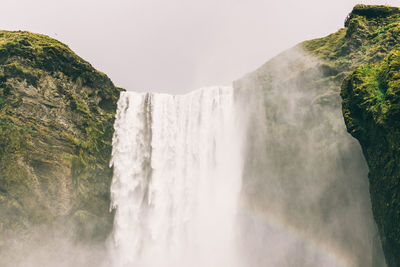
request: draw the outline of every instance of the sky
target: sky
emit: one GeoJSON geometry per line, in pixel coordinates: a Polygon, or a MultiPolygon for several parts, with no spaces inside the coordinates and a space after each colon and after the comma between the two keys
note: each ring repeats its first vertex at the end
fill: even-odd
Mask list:
{"type": "Polygon", "coordinates": [[[0,17],[0,28],[6,30],[25,30],[48,35],[65,43],[80,56],[110,77],[115,85],[130,90],[159,92],[177,94],[185,93],[204,86],[227,85],[256,69],[272,57],[302,41],[325,36],[343,27],[345,18],[355,4],[360,3],[400,6],[400,0],[384,1],[320,0],[187,0],[26,0],[2,0],[2,13],[0,17]]]}

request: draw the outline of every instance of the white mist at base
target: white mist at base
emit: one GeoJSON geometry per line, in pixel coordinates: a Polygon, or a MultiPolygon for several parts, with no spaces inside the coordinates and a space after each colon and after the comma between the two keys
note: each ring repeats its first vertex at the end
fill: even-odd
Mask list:
{"type": "Polygon", "coordinates": [[[298,51],[294,51],[268,68],[270,79],[260,86],[258,79],[251,76],[240,88],[216,87],[204,88],[186,95],[175,96],[164,94],[123,92],[120,96],[115,124],[112,160],[114,175],[111,187],[112,207],[116,209],[113,231],[108,248],[107,266],[122,267],[288,267],[322,266],[327,267],[385,266],[379,238],[373,219],[368,191],[367,167],[359,145],[346,131],[341,112],[339,92],[309,83],[321,78],[322,73],[312,58],[298,51]],[[306,65],[315,71],[306,79],[287,80],[298,65],[306,65]]]}
{"type": "Polygon", "coordinates": [[[118,267],[132,266],[139,267],[202,267],[241,266],[237,243],[236,216],[241,184],[243,163],[242,148],[246,124],[240,118],[233,87],[211,87],[198,90],[186,95],[175,96],[164,94],[123,92],[119,98],[113,142],[112,163],[115,170],[111,189],[112,205],[116,211],[110,250],[112,265],[118,267]]]}

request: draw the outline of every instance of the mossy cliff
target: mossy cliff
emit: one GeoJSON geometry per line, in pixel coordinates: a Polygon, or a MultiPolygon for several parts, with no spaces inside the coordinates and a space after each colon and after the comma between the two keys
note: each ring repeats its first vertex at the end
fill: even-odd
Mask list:
{"type": "Polygon", "coordinates": [[[376,64],[364,65],[358,67],[344,80],[341,93],[343,100],[343,113],[348,131],[360,142],[370,170],[369,175],[370,191],[374,216],[380,232],[383,247],[389,266],[400,266],[400,50],[394,50],[381,62],[376,64]]]}
{"type": "Polygon", "coordinates": [[[356,5],[345,21],[345,27],[334,33],[322,38],[305,41],[273,58],[258,69],[235,82],[235,87],[242,87],[251,86],[266,90],[270,87],[272,82],[282,71],[286,70],[290,72],[290,76],[278,77],[283,88],[287,82],[302,82],[314,88],[320,88],[321,93],[332,98],[335,102],[330,104],[340,104],[339,92],[342,81],[353,69],[362,64],[380,62],[400,41],[400,9],[395,7],[362,5],[356,5]],[[309,57],[293,55],[298,55],[302,53],[309,57]],[[315,79],[317,75],[319,79],[315,79]]]}
{"type": "MultiPolygon", "coordinates": [[[[400,40],[400,8],[385,6],[356,5],[345,21],[345,27],[326,37],[304,42],[270,60],[257,70],[245,76],[233,84],[238,88],[252,88],[262,91],[265,97],[266,116],[268,120],[267,131],[269,136],[274,136],[268,146],[274,155],[271,166],[279,166],[287,157],[287,153],[293,155],[300,154],[296,160],[287,160],[281,172],[281,177],[298,176],[305,169],[301,153],[302,142],[308,142],[311,131],[313,140],[308,147],[317,155],[313,163],[308,159],[307,164],[314,166],[322,166],[323,162],[319,162],[318,158],[324,159],[327,149],[345,151],[347,144],[343,140],[333,147],[331,141],[342,140],[346,134],[341,111],[340,91],[344,78],[356,69],[352,77],[345,80],[345,84],[356,85],[356,95],[349,97],[354,91],[343,89],[345,117],[351,133],[358,138],[365,136],[360,142],[370,169],[370,192],[374,216],[378,227],[388,266],[400,266],[400,253],[398,240],[400,240],[399,196],[398,169],[398,116],[394,69],[398,67],[395,58],[398,52],[394,52],[384,61],[392,62],[391,67],[384,67],[380,64],[356,68],[363,64],[375,64],[386,58],[388,54],[395,50],[400,40]],[[285,141],[291,136],[301,136],[303,141],[285,141]],[[295,106],[296,112],[289,113],[292,117],[282,115],[295,106]],[[375,68],[381,68],[387,71],[381,72],[375,68]],[[386,77],[392,77],[390,83],[386,77]],[[354,115],[347,110],[354,110],[354,115]],[[281,131],[287,134],[281,136],[281,131]]],[[[321,223],[327,223],[337,215],[331,212],[340,210],[340,205],[349,205],[350,198],[342,196],[337,207],[335,195],[341,184],[351,184],[354,179],[349,175],[333,179],[314,208],[326,211],[321,218],[321,223]]],[[[340,151],[336,171],[343,167],[343,173],[348,172],[349,163],[360,157],[355,150],[352,157],[340,151]]],[[[372,265],[377,266],[385,265],[380,260],[380,241],[377,235],[373,241],[375,246],[372,265]]],[[[263,184],[245,185],[254,197],[263,184]]],[[[369,257],[371,252],[360,251],[358,266],[366,266],[362,259],[369,257]]],[[[294,201],[289,217],[296,216],[299,201],[294,201]]],[[[252,162],[248,171],[249,175],[263,163],[252,162]]],[[[349,250],[359,246],[348,241],[349,250]]],[[[356,183],[347,190],[358,190],[356,183]]]]}
{"type": "Polygon", "coordinates": [[[109,187],[113,171],[108,167],[111,151],[111,143],[113,132],[113,124],[117,101],[121,90],[115,87],[109,78],[72,52],[67,46],[47,36],[25,32],[0,31],[0,225],[0,247],[8,239],[4,236],[27,233],[36,226],[67,226],[76,238],[87,241],[103,240],[112,227],[113,214],[109,212],[109,187]]]}

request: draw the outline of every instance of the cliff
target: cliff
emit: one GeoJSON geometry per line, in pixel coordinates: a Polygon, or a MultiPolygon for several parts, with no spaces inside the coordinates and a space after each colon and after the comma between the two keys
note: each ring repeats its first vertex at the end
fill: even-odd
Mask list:
{"type": "Polygon", "coordinates": [[[400,50],[394,50],[382,62],[375,64],[363,65],[356,68],[353,73],[344,80],[341,93],[343,100],[343,113],[348,131],[353,136],[358,139],[361,145],[370,170],[369,175],[370,191],[374,216],[380,232],[383,247],[389,266],[400,266],[400,260],[400,50]]]}
{"type": "MultiPolygon", "coordinates": [[[[373,214],[381,236],[372,237],[373,247],[372,266],[383,266],[380,255],[380,243],[382,243],[386,260],[389,266],[399,266],[400,262],[398,241],[400,237],[399,228],[399,200],[397,177],[398,164],[396,120],[398,114],[395,93],[394,81],[385,81],[386,77],[395,77],[395,58],[398,52],[393,52],[385,61],[390,61],[392,67],[382,67],[383,62],[375,66],[397,47],[400,39],[400,9],[394,7],[380,6],[357,5],[347,17],[344,28],[326,37],[304,42],[270,60],[258,69],[234,83],[236,88],[251,88],[259,90],[264,94],[267,120],[267,134],[271,140],[267,146],[273,151],[272,168],[282,165],[281,177],[303,176],[308,177],[315,175],[324,163],[319,160],[327,157],[327,152],[337,156],[332,164],[335,168],[320,174],[330,183],[322,191],[321,195],[310,204],[313,208],[301,207],[299,189],[289,202],[290,218],[298,215],[299,220],[307,220],[302,213],[307,213],[311,209],[323,211],[322,215],[315,215],[314,221],[320,220],[322,224],[330,223],[340,212],[340,205],[348,207],[358,205],[367,212],[368,208],[368,195],[359,203],[352,203],[351,195],[362,194],[360,187],[355,180],[362,179],[364,168],[361,163],[355,167],[346,163],[363,161],[358,152],[358,146],[347,140],[341,109],[340,90],[344,78],[356,69],[351,78],[346,79],[342,90],[344,113],[347,125],[352,135],[359,139],[370,170],[369,183],[373,214]],[[378,122],[392,121],[383,128],[378,122]],[[346,191],[340,184],[348,184],[350,192],[346,191]],[[334,154],[332,144],[341,151],[334,154]],[[308,163],[316,168],[306,171],[308,163]],[[284,137],[276,129],[284,129],[284,137]],[[382,74],[376,68],[387,69],[382,74]],[[373,64],[365,67],[357,67],[363,64],[373,64]],[[330,177],[330,172],[336,173],[336,177],[330,177]],[[354,153],[347,151],[349,145],[354,153]],[[289,160],[287,156],[288,150],[291,155],[289,160]],[[341,202],[337,198],[340,191],[341,202]],[[305,143],[308,149],[302,149],[305,143]]],[[[365,246],[364,251],[359,251],[358,262],[352,262],[356,266],[368,266],[366,251],[370,249],[365,246]]],[[[262,182],[255,184],[243,184],[253,196],[262,191],[262,182]]],[[[360,245],[347,240],[337,247],[353,249],[360,245]]],[[[263,163],[252,162],[248,171],[257,170],[263,163]]],[[[344,240],[354,234],[350,232],[342,236],[344,240]]],[[[339,223],[346,224],[346,216],[339,215],[344,217],[339,223]]],[[[297,183],[287,178],[289,182],[285,186],[297,183]]],[[[347,221],[350,225],[360,218],[347,221]]]]}
{"type": "MultiPolygon", "coordinates": [[[[376,266],[383,266],[379,256],[381,241],[387,262],[391,267],[400,265],[399,227],[398,144],[399,114],[397,73],[399,66],[400,10],[394,7],[357,5],[346,19],[344,28],[326,37],[304,42],[272,59],[257,70],[235,82],[235,87],[260,90],[265,96],[265,114],[271,127],[267,127],[268,146],[273,156],[270,161],[271,172],[275,172],[287,188],[293,188],[295,193],[283,200],[288,217],[296,218],[307,229],[310,215],[320,227],[316,241],[332,238],[328,234],[339,234],[345,245],[336,249],[348,250],[355,254],[360,267],[370,263],[365,249],[373,250],[372,263],[376,266]],[[349,132],[359,140],[370,170],[369,181],[372,209],[381,236],[368,237],[374,244],[372,249],[355,239],[349,239],[357,231],[340,231],[340,227],[357,219],[346,209],[352,204],[368,219],[368,203],[350,197],[365,191],[353,177],[362,176],[363,162],[353,161],[361,156],[356,146],[344,137],[340,93],[342,82],[343,112],[349,132]],[[307,200],[307,191],[301,192],[302,181],[289,180],[290,177],[311,176],[311,182],[318,182],[319,174],[315,165],[329,177],[327,184],[320,188],[316,199],[307,200]],[[335,169],[324,165],[327,150],[335,159],[335,169]],[[302,152],[307,152],[309,157],[305,160],[302,152]],[[334,221],[339,216],[342,222],[334,221]],[[304,197],[300,203],[298,196],[304,197]]],[[[10,235],[29,236],[29,231],[37,227],[71,228],[72,235],[78,240],[94,242],[103,241],[112,228],[113,213],[109,211],[110,197],[109,193],[112,171],[108,166],[111,152],[111,143],[116,105],[121,89],[115,87],[108,77],[72,52],[67,46],[46,36],[25,32],[0,31],[0,251],[10,235]]],[[[251,184],[244,183],[244,189],[257,198],[271,186],[262,181],[251,184]]],[[[264,162],[247,162],[247,175],[252,176],[264,162]]],[[[272,199],[264,205],[275,206],[274,192],[270,192],[272,199]]],[[[364,230],[358,229],[362,235],[364,230]]]]}
{"type": "Polygon", "coordinates": [[[112,228],[113,214],[109,212],[109,187],[113,171],[108,167],[111,151],[111,144],[115,111],[120,89],[115,87],[109,78],[72,52],[67,46],[47,36],[25,32],[0,31],[0,225],[0,250],[8,236],[17,234],[28,237],[31,229],[44,226],[48,229],[62,227],[68,229],[76,239],[87,241],[99,241],[105,238],[112,228]]]}

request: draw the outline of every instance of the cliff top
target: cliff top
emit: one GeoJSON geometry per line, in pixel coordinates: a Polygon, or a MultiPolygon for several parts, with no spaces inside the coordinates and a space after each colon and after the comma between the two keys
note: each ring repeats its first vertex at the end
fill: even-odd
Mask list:
{"type": "Polygon", "coordinates": [[[350,17],[353,15],[358,15],[368,17],[370,18],[375,17],[386,17],[394,14],[398,14],[400,13],[400,9],[396,7],[394,7],[383,5],[369,5],[359,4],[354,7],[352,11],[349,15],[350,17]]]}
{"type": "Polygon", "coordinates": [[[112,227],[112,215],[109,211],[109,186],[113,171],[108,167],[111,153],[111,144],[116,105],[121,89],[115,87],[109,78],[101,72],[96,70],[87,62],[76,54],[66,45],[48,36],[22,31],[0,31],[0,194],[0,213],[5,215],[0,218],[0,250],[5,247],[3,234],[28,232],[32,226],[45,224],[48,226],[60,222],[74,226],[74,235],[83,240],[95,240],[104,239],[112,227]]]}
{"type": "MultiPolygon", "coordinates": [[[[26,79],[28,83],[35,85],[39,78],[39,72],[44,71],[48,73],[62,73],[74,80],[79,77],[83,83],[89,86],[97,86],[92,82],[95,80],[100,80],[104,83],[109,85],[109,87],[114,87],[110,79],[103,73],[95,69],[86,61],[77,55],[66,45],[52,38],[45,35],[33,33],[26,31],[8,31],[0,30],[0,65],[6,66],[7,70],[12,70],[16,76],[21,76],[26,79]]],[[[0,76],[4,76],[4,70],[0,72],[0,76]]]]}

